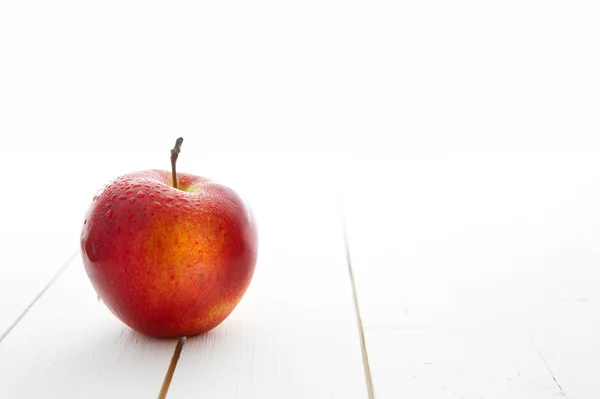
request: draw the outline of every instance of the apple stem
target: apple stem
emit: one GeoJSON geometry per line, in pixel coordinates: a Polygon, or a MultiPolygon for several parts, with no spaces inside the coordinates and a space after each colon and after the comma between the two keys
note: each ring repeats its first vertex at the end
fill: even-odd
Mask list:
{"type": "Polygon", "coordinates": [[[179,154],[181,150],[181,146],[183,141],[183,137],[179,137],[176,141],[175,146],[171,151],[171,159],[170,157],[171,163],[173,186],[174,188],[178,188],[176,170],[176,162],[179,154]]]}

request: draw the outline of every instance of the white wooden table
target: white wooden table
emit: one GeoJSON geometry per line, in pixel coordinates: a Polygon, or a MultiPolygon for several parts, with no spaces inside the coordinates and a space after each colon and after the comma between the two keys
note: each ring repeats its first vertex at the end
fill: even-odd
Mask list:
{"type": "MultiPolygon", "coordinates": [[[[79,210],[63,202],[63,195],[48,197],[43,208],[29,210],[17,200],[10,204],[21,216],[3,225],[2,263],[0,370],[0,390],[6,398],[62,397],[193,398],[455,398],[598,398],[600,387],[594,373],[600,353],[600,312],[598,292],[600,253],[600,163],[591,158],[485,158],[469,157],[392,161],[353,161],[335,166],[328,159],[277,158],[213,158],[196,164],[182,158],[182,167],[200,169],[246,194],[256,210],[260,233],[260,252],[256,275],[242,303],[222,325],[204,336],[188,338],[179,349],[176,340],[154,340],[133,332],[111,315],[97,298],[85,274],[78,251],[78,221],[55,235],[51,209],[60,209],[66,223],[79,210]]],[[[106,173],[89,170],[90,181],[101,181],[106,173]]],[[[82,187],[74,187],[62,193],[76,198],[82,187]]]]}

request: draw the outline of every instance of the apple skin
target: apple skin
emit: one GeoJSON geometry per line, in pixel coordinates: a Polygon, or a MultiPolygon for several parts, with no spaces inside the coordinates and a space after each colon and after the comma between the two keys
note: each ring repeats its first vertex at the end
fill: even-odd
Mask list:
{"type": "Polygon", "coordinates": [[[218,326],[233,311],[244,295],[253,277],[257,258],[258,240],[256,225],[251,209],[233,190],[205,178],[183,173],[177,173],[179,189],[173,188],[171,173],[163,170],[149,170],[126,174],[106,185],[94,198],[87,212],[81,235],[81,251],[86,272],[100,299],[122,322],[140,333],[157,338],[192,336],[204,333],[218,326]]]}

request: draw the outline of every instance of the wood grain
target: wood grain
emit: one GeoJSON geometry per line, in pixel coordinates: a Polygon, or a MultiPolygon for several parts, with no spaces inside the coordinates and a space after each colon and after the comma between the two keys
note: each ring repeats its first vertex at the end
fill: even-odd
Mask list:
{"type": "Polygon", "coordinates": [[[415,397],[441,397],[428,392],[424,387],[454,386],[454,392],[493,398],[499,392],[510,393],[509,397],[543,397],[549,390],[541,369],[567,397],[594,398],[600,396],[600,386],[591,370],[600,353],[600,347],[592,332],[599,327],[598,304],[600,221],[600,163],[593,158],[573,157],[449,157],[442,159],[407,159],[403,161],[383,161],[349,165],[351,173],[344,199],[350,250],[373,375],[376,397],[395,398],[412,392],[415,397]],[[537,370],[520,384],[471,380],[469,387],[461,385],[460,374],[443,375],[410,366],[410,360],[431,357],[438,363],[459,361],[462,356],[468,357],[472,372],[487,370],[492,358],[507,376],[522,365],[537,370]],[[399,382],[405,371],[416,375],[420,385],[409,387],[399,382]],[[431,354],[429,347],[437,347],[436,352],[431,354]]]}
{"type": "Polygon", "coordinates": [[[10,398],[58,397],[67,398],[105,398],[109,397],[152,398],[158,395],[176,345],[176,340],[153,340],[132,331],[110,314],[103,304],[97,301],[95,293],[86,277],[80,258],[76,257],[61,276],[48,289],[0,345],[0,396],[10,398]]]}

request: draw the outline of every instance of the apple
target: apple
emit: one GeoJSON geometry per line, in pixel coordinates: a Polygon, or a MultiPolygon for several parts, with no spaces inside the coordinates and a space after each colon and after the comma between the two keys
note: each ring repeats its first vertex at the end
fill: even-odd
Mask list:
{"type": "Polygon", "coordinates": [[[204,177],[183,173],[176,174],[175,165],[182,141],[181,137],[171,152],[171,171],[151,170],[128,173],[117,178],[105,186],[94,198],[88,209],[82,229],[80,245],[85,270],[99,298],[117,318],[133,329],[145,335],[160,338],[191,336],[204,333],[216,327],[228,317],[243,297],[253,277],[257,257],[258,239],[256,225],[251,208],[234,190],[204,177]]]}

